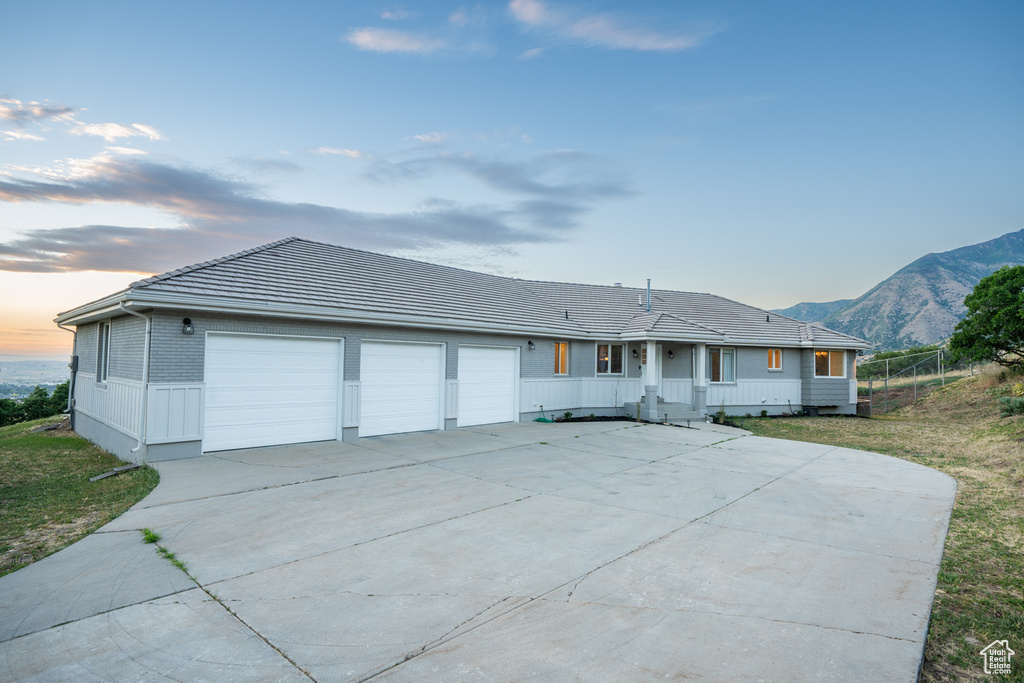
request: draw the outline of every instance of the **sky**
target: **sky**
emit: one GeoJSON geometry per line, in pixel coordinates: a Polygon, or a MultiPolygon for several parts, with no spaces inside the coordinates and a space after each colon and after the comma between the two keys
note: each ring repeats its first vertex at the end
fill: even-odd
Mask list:
{"type": "Polygon", "coordinates": [[[765,308],[857,297],[917,257],[991,239],[1024,225],[1024,2],[585,2],[534,0],[472,4],[453,2],[58,2],[4,3],[0,32],[0,356],[67,356],[73,336],[52,323],[56,314],[122,289],[139,278],[293,236],[514,277],[605,284],[710,292],[765,308]]]}

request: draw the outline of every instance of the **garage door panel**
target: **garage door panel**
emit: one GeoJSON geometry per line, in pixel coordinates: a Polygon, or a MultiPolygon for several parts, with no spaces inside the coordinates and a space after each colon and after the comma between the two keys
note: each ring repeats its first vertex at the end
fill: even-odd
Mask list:
{"type": "Polygon", "coordinates": [[[516,417],[515,401],[517,377],[517,349],[477,347],[460,347],[458,364],[459,386],[459,406],[458,425],[466,426],[514,421],[516,417]]]}
{"type": "Polygon", "coordinates": [[[238,335],[211,335],[207,337],[206,360],[206,403],[204,433],[204,451],[210,451],[335,439],[338,435],[339,374],[341,341],[329,339],[238,335]]]}
{"type": "Polygon", "coordinates": [[[440,425],[442,362],[442,349],[441,345],[374,342],[362,342],[360,356],[361,410],[359,436],[368,436],[438,429],[440,425]]]}

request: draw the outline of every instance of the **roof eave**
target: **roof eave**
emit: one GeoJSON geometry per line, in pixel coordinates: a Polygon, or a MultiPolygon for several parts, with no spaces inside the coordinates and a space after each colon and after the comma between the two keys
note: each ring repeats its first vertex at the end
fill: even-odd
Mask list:
{"type": "Polygon", "coordinates": [[[587,338],[595,336],[586,331],[563,327],[529,326],[467,320],[455,318],[382,312],[240,299],[171,293],[132,291],[124,299],[126,307],[136,310],[178,308],[221,313],[274,315],[282,317],[392,326],[498,333],[510,333],[575,338],[587,338]]]}

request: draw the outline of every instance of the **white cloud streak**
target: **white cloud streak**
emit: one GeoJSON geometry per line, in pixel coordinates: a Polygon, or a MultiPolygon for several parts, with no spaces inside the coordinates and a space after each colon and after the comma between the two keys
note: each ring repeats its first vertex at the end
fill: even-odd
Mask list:
{"type": "MultiPolygon", "coordinates": [[[[670,31],[647,28],[632,20],[608,13],[583,14],[566,9],[556,8],[539,0],[512,0],[509,4],[509,10],[515,20],[528,29],[543,33],[564,43],[618,50],[673,52],[695,48],[719,31],[720,27],[708,25],[695,29],[670,31]]],[[[519,55],[524,58],[537,56],[538,52],[529,50],[519,55]]]]}
{"type": "Polygon", "coordinates": [[[403,53],[426,54],[432,53],[445,47],[443,40],[425,35],[391,29],[368,27],[351,30],[343,39],[360,50],[384,53],[403,53]]]}
{"type": "Polygon", "coordinates": [[[334,155],[343,156],[356,159],[359,158],[364,158],[368,156],[366,153],[358,150],[343,148],[338,148],[325,146],[309,150],[309,153],[321,155],[334,155]]]}
{"type": "Polygon", "coordinates": [[[151,140],[163,140],[159,132],[151,126],[135,123],[130,125],[111,123],[90,124],[80,123],[69,131],[75,135],[85,135],[102,137],[106,142],[114,142],[121,138],[138,137],[145,137],[151,140]]]}

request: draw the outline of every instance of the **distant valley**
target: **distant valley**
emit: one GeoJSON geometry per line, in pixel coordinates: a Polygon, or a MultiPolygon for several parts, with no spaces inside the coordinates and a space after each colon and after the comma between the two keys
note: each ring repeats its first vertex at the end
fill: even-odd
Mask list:
{"type": "Polygon", "coordinates": [[[951,335],[956,324],[967,313],[962,301],[981,279],[1003,266],[1024,264],[1024,229],[989,241],[919,258],[856,299],[817,303],[805,302],[774,312],[808,322],[819,322],[829,328],[871,341],[879,351],[941,342],[951,335]]]}

